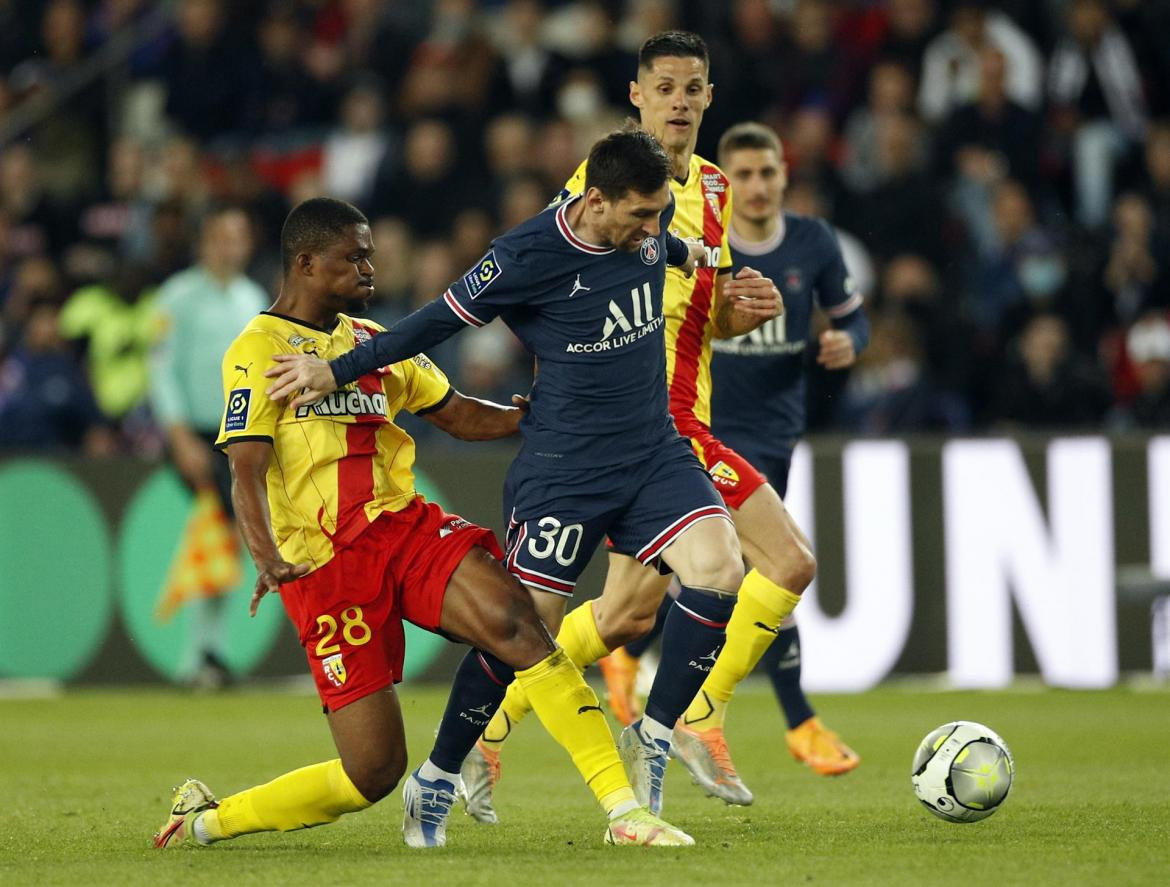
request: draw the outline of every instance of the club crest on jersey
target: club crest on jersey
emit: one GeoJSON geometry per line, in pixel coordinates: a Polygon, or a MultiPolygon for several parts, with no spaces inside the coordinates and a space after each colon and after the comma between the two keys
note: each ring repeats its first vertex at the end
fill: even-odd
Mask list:
{"type": "Polygon", "coordinates": [[[307,345],[315,344],[316,340],[315,338],[309,338],[303,337],[298,334],[293,334],[288,339],[289,344],[295,347],[301,346],[302,344],[307,345]]]}
{"type": "Polygon", "coordinates": [[[715,482],[730,486],[738,484],[740,479],[737,472],[724,461],[719,461],[714,466],[709,469],[709,473],[715,482]]]}
{"type": "Polygon", "coordinates": [[[495,280],[502,274],[493,249],[488,252],[476,265],[463,276],[462,281],[471,299],[475,299],[495,280]]]}
{"type": "Polygon", "coordinates": [[[797,290],[802,288],[803,282],[803,275],[799,268],[794,267],[785,270],[784,285],[787,290],[797,290]]]}
{"type": "Polygon", "coordinates": [[[247,388],[235,388],[228,395],[224,426],[225,432],[243,431],[246,427],[249,413],[251,389],[247,388]]]}
{"type": "Polygon", "coordinates": [[[369,342],[372,338],[370,331],[362,327],[355,325],[353,329],[354,338],[356,345],[360,345],[369,342]]]}
{"type": "Polygon", "coordinates": [[[660,251],[657,239],[649,237],[643,240],[640,249],[640,256],[645,265],[653,265],[658,262],[660,251]]]}
{"type": "Polygon", "coordinates": [[[347,677],[347,672],[342,658],[342,654],[338,653],[330,656],[321,661],[322,666],[325,676],[333,686],[340,688],[345,684],[347,677]]]}

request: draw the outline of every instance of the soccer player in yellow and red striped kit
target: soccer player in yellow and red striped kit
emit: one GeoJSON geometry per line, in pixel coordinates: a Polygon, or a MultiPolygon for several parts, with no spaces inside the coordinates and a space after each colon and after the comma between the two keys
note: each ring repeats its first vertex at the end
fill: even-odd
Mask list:
{"type": "MultiPolygon", "coordinates": [[[[662,779],[672,740],[677,754],[696,748],[701,754],[684,757],[705,788],[736,804],[753,800],[733,768],[723,737],[723,713],[736,685],[752,670],[816,573],[809,543],[762,474],[710,433],[711,339],[742,335],[777,315],[775,307],[768,312],[726,292],[732,263],[727,237],[731,219],[731,188],[721,169],[694,153],[701,119],[713,96],[706,45],[698,35],[675,31],[654,35],[641,46],[637,79],[630,85],[630,100],[639,111],[641,126],[658,138],[671,158],[676,209],[672,226],[681,237],[702,239],[710,265],[690,279],[669,271],[664,304],[670,408],[679,431],[688,438],[732,512],[744,555],[751,567],[728,614],[726,646],[701,651],[675,650],[664,644],[663,656],[643,717],[626,728],[619,742],[636,789],[653,811],[661,808],[662,779]],[[678,724],[660,713],[686,709],[678,724]],[[676,695],[689,693],[679,706],[676,695]]],[[[651,629],[668,580],[630,558],[611,552],[608,575],[602,596],[568,614],[557,637],[571,659],[582,669],[651,629]]],[[[499,749],[516,722],[530,710],[521,688],[513,686],[465,765],[463,778],[469,812],[482,821],[495,821],[491,790],[499,775],[499,749]]],[[[695,619],[693,609],[680,599],[666,619],[695,619]]],[[[563,196],[579,192],[584,176],[584,163],[566,186],[563,196]]],[[[747,267],[736,275],[737,280],[761,276],[747,267]]]]}
{"type": "MultiPolygon", "coordinates": [[[[360,312],[373,291],[372,239],[365,215],[342,201],[316,197],[293,208],[280,235],[285,278],[274,306],[252,319],[223,356],[225,411],[217,444],[229,457],[239,527],[259,573],[251,611],[267,593],[278,592],[303,645],[339,755],[218,800],[198,779],[176,788],[168,818],[153,839],[159,849],[185,843],[206,844],[257,832],[313,827],[365,808],[389,794],[407,769],[402,715],[393,685],[402,677],[405,620],[474,645],[459,668],[445,718],[458,718],[467,709],[491,712],[512,679],[522,684],[550,733],[565,747],[610,819],[605,838],[608,843],[685,846],[693,841],[637,804],[595,695],[538,618],[528,592],[501,566],[502,553],[492,533],[425,501],[413,488],[414,442],[392,419],[403,409],[422,415],[438,427],[463,439],[488,439],[516,433],[522,411],[461,396],[424,354],[382,367],[309,404],[269,398],[264,374],[276,354],[312,354],[327,358],[346,353],[383,330],[343,312],[360,312]]],[[[455,748],[437,745],[405,782],[404,840],[412,847],[434,847],[445,843],[445,821],[435,810],[451,808],[470,741],[455,748]]]]}

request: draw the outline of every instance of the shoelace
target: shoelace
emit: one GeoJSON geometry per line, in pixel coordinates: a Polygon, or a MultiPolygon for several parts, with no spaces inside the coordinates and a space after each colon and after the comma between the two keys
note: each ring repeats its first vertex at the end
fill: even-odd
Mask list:
{"type": "Polygon", "coordinates": [[[720,772],[721,776],[725,774],[733,778],[737,778],[737,774],[730,758],[729,750],[724,736],[720,733],[713,739],[706,743],[710,754],[720,772]]]}
{"type": "Polygon", "coordinates": [[[429,825],[441,825],[446,819],[455,801],[455,795],[447,790],[425,787],[420,784],[419,797],[419,812],[418,819],[423,823],[429,825]]]}

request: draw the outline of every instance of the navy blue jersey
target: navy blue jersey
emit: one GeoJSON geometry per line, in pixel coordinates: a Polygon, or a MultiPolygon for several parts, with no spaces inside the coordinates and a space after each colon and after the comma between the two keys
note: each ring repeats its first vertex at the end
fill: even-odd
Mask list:
{"type": "Polygon", "coordinates": [[[663,293],[669,245],[672,257],[685,255],[685,245],[668,232],[673,203],[661,215],[661,233],[629,253],[586,243],[574,234],[565,218],[576,199],[551,207],[494,240],[487,254],[438,300],[399,324],[332,366],[340,383],[364,365],[380,366],[399,353],[429,347],[429,338],[450,336],[452,317],[476,328],[499,316],[537,359],[537,372],[529,411],[520,425],[524,443],[518,459],[549,468],[605,467],[638,461],[677,434],[668,410],[665,364],[663,293]],[[352,360],[372,345],[360,362],[352,360]]]}
{"type": "Polygon", "coordinates": [[[728,232],[736,271],[748,265],[773,280],[783,296],[785,313],[743,336],[712,342],[713,358],[712,430],[716,437],[736,449],[746,449],[745,441],[779,456],[791,451],[805,428],[805,393],[804,362],[815,301],[837,327],[849,330],[859,353],[866,343],[869,332],[860,308],[863,300],[848,274],[835,235],[825,221],[784,212],[778,233],[769,243],[746,243],[736,237],[734,227],[728,232]]]}

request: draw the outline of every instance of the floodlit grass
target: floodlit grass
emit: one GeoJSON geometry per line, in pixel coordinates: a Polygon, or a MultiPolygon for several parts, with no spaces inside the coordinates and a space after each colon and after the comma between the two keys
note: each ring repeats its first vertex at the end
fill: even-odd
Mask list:
{"type": "MultiPolygon", "coordinates": [[[[312,831],[247,837],[205,849],[151,850],[148,838],[164,817],[171,785],[198,775],[222,796],[304,764],[334,756],[315,698],[248,690],[208,698],[137,690],[72,692],[56,700],[0,700],[0,880],[1,884],[388,884],[597,885],[818,883],[825,884],[1166,884],[1170,880],[1170,693],[1164,691],[949,693],[885,689],[863,695],[817,698],[819,713],[863,755],[860,769],[837,779],[817,777],[787,756],[780,717],[763,685],[748,685],[734,702],[727,735],[741,774],[758,798],[751,808],[731,808],[701,795],[676,761],[667,778],[665,815],[696,837],[696,848],[672,850],[603,847],[603,818],[565,756],[534,719],[523,724],[505,749],[503,781],[497,794],[501,826],[484,827],[456,812],[444,851],[410,851],[401,844],[398,793],[372,809],[312,831]],[[931,817],[914,798],[907,773],[916,744],[931,728],[956,717],[980,721],[998,730],[1014,750],[1018,777],[1004,808],[985,822],[954,826],[931,817]]],[[[447,688],[401,687],[413,767],[427,753],[447,688]]]]}

